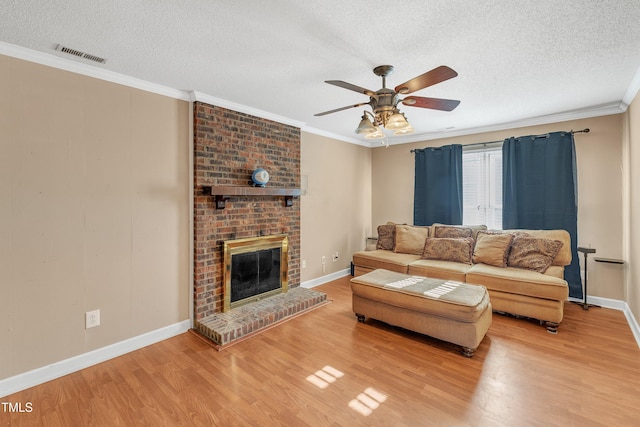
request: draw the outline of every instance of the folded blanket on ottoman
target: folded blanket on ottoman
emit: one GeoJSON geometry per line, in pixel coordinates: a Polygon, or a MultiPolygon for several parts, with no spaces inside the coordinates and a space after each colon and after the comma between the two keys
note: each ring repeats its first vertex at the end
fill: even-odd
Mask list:
{"type": "Polygon", "coordinates": [[[353,310],[360,321],[364,321],[365,317],[369,317],[462,346],[464,354],[470,357],[481,342],[491,323],[491,306],[486,288],[461,282],[408,275],[382,269],[378,269],[351,279],[352,299],[353,310]]]}

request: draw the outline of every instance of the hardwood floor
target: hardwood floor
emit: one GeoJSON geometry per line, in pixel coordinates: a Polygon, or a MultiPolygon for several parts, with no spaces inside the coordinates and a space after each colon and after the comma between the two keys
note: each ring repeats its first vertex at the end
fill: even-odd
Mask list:
{"type": "Polygon", "coordinates": [[[331,303],[218,352],[190,332],[4,398],[0,401],[32,405],[32,412],[10,413],[0,409],[0,426],[119,426],[209,426],[213,425],[266,426],[550,426],[589,425],[630,426],[640,423],[640,352],[622,312],[597,307],[585,312],[580,306],[568,302],[558,335],[552,335],[536,322],[494,314],[492,326],[472,359],[463,357],[455,346],[373,321],[358,323],[350,308],[349,277],[314,288],[327,293],[331,303]]]}

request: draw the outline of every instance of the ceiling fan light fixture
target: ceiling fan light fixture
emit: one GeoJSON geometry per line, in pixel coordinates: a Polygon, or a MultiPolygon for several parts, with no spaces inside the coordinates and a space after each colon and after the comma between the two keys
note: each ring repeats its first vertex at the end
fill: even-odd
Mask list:
{"type": "Polygon", "coordinates": [[[396,110],[388,119],[384,127],[391,130],[397,130],[404,129],[411,126],[404,116],[404,114],[396,110]]]}
{"type": "Polygon", "coordinates": [[[405,127],[405,128],[394,131],[394,135],[397,136],[406,135],[411,134],[415,132],[415,130],[409,123],[409,126],[405,127]]]}
{"type": "Polygon", "coordinates": [[[360,122],[360,123],[355,131],[356,134],[363,134],[367,135],[375,132],[379,129],[373,125],[373,124],[366,115],[367,114],[363,114],[362,118],[360,122]]]}
{"type": "Polygon", "coordinates": [[[376,126],[374,132],[366,134],[365,137],[367,139],[380,139],[385,137],[385,135],[380,128],[376,126]]]}
{"type": "Polygon", "coordinates": [[[395,68],[390,65],[381,65],[373,69],[374,74],[382,78],[382,88],[375,92],[365,88],[339,80],[325,80],[326,83],[369,96],[369,101],[339,108],[315,114],[314,116],[322,116],[352,108],[356,108],[365,105],[369,105],[373,111],[365,111],[355,133],[359,135],[363,135],[368,139],[375,139],[386,138],[382,128],[391,132],[395,135],[406,135],[416,132],[403,114],[397,107],[398,103],[408,106],[444,111],[451,111],[459,105],[460,101],[456,100],[416,96],[410,96],[403,99],[399,99],[400,95],[410,94],[458,76],[457,72],[446,66],[439,66],[399,85],[394,89],[386,87],[386,78],[395,68]]]}

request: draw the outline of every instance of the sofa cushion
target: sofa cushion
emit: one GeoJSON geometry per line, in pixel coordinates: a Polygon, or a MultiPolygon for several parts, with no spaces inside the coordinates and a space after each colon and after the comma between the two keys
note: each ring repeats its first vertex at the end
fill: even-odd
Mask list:
{"type": "Polygon", "coordinates": [[[393,250],[395,243],[395,224],[391,223],[386,223],[388,224],[378,226],[377,230],[378,234],[378,237],[376,245],[376,249],[393,250]]]}
{"type": "Polygon", "coordinates": [[[421,258],[426,259],[439,260],[470,264],[473,247],[473,239],[469,237],[465,238],[427,238],[425,242],[421,258]]]}
{"type": "Polygon", "coordinates": [[[566,281],[550,275],[524,269],[509,267],[497,267],[484,264],[475,264],[468,271],[466,277],[466,282],[473,284],[477,284],[484,285],[489,291],[494,290],[503,292],[553,300],[558,300],[565,301],[568,297],[568,286],[566,281]]]}
{"type": "Polygon", "coordinates": [[[352,259],[354,265],[375,269],[381,268],[384,269],[397,272],[406,273],[410,263],[420,258],[419,255],[411,254],[396,253],[392,251],[382,250],[375,250],[373,251],[363,251],[354,253],[352,259]]]}
{"type": "Polygon", "coordinates": [[[564,244],[553,261],[552,265],[559,266],[566,266],[570,264],[572,259],[571,244],[570,234],[565,230],[544,230],[515,229],[511,230],[504,230],[505,232],[516,233],[526,232],[531,237],[543,238],[561,241],[564,244]]]}
{"type": "Polygon", "coordinates": [[[544,273],[556,257],[563,244],[561,241],[549,239],[524,236],[517,236],[513,241],[507,262],[508,266],[527,269],[536,271],[540,273],[544,273]]]}
{"type": "Polygon", "coordinates": [[[427,277],[454,280],[464,282],[466,278],[467,273],[471,267],[471,265],[467,263],[460,263],[447,261],[419,259],[418,260],[411,262],[408,267],[408,274],[427,277]]]}
{"type": "Polygon", "coordinates": [[[473,263],[482,263],[492,265],[499,267],[506,267],[510,249],[513,239],[513,235],[509,234],[497,234],[480,231],[477,236],[473,253],[473,263]]]}
{"type": "Polygon", "coordinates": [[[425,244],[425,241],[429,234],[429,227],[414,226],[408,225],[395,225],[395,243],[394,252],[399,253],[421,255],[425,244]]]}
{"type": "Polygon", "coordinates": [[[547,275],[561,279],[564,279],[564,268],[563,266],[559,266],[551,265],[545,272],[544,274],[547,275]]]}
{"type": "MultiPolygon", "coordinates": [[[[454,228],[469,228],[472,232],[471,237],[475,240],[476,236],[479,231],[487,231],[487,225],[451,225],[438,223],[434,223],[432,226],[432,233],[431,237],[435,237],[435,228],[436,226],[440,227],[444,226],[454,228]]],[[[447,236],[441,236],[444,237],[449,237],[447,236]]]]}
{"type": "Polygon", "coordinates": [[[473,233],[471,228],[467,227],[455,226],[440,225],[436,225],[434,228],[434,233],[433,237],[438,238],[461,238],[472,237],[473,233]]]}

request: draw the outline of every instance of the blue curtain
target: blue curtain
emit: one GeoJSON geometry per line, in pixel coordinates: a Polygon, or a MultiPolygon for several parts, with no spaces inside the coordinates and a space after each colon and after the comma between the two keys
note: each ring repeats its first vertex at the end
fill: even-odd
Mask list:
{"type": "Polygon", "coordinates": [[[462,224],[462,145],[457,144],[435,148],[415,149],[414,217],[414,225],[430,225],[436,222],[447,224],[462,224]]]}
{"type": "Polygon", "coordinates": [[[519,228],[530,229],[563,229],[569,232],[571,239],[572,260],[570,265],[565,268],[565,279],[568,283],[570,296],[582,299],[582,289],[577,248],[577,189],[575,148],[573,134],[569,132],[556,132],[541,136],[529,136],[505,139],[503,147],[503,229],[519,228]]]}

